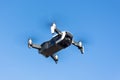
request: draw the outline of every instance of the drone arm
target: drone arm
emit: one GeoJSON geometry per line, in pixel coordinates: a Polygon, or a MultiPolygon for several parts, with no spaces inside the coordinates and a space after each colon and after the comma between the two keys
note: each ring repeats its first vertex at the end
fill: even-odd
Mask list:
{"type": "Polygon", "coordinates": [[[28,42],[28,47],[31,48],[31,47],[37,49],[41,49],[41,45],[35,44],[32,43],[32,39],[29,39],[28,42]]]}
{"type": "Polygon", "coordinates": [[[41,49],[41,46],[37,44],[32,44],[31,47],[37,49],[41,49]]]}
{"type": "Polygon", "coordinates": [[[83,46],[81,41],[79,42],[72,41],[72,44],[76,46],[77,48],[78,46],[78,50],[79,48],[82,54],[84,53],[84,46],[83,46]]]}
{"type": "Polygon", "coordinates": [[[78,46],[78,43],[74,41],[72,41],[72,43],[74,46],[78,46]]]}
{"type": "Polygon", "coordinates": [[[56,28],[55,31],[56,33],[60,34],[62,32],[60,30],[56,28]]]}
{"type": "Polygon", "coordinates": [[[60,34],[62,32],[58,29],[57,28],[55,23],[53,23],[51,27],[51,32],[53,35],[56,31],[57,34],[60,34]]]}

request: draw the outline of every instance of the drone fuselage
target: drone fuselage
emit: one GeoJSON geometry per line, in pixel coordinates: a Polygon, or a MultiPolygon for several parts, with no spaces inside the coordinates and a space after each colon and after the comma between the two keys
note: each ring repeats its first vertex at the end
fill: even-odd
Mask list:
{"type": "Polygon", "coordinates": [[[81,52],[83,55],[84,51],[84,46],[83,46],[81,41],[77,42],[73,40],[73,35],[70,33],[66,31],[61,31],[57,28],[55,23],[53,23],[51,27],[51,33],[54,34],[56,33],[55,37],[54,35],[53,38],[48,41],[45,42],[41,44],[42,45],[32,43],[32,41],[30,38],[28,41],[28,47],[31,48],[31,47],[37,49],[38,49],[39,53],[45,56],[46,57],[52,56],[51,57],[57,64],[58,60],[58,57],[55,53],[70,46],[72,44],[78,48],[81,52]]]}
{"type": "Polygon", "coordinates": [[[67,32],[63,31],[65,32],[61,32],[61,34],[58,34],[52,38],[52,39],[41,44],[41,49],[39,51],[40,53],[47,57],[48,57],[61,50],[62,49],[66,48],[72,44],[72,41],[73,37],[71,33],[67,32]]]}

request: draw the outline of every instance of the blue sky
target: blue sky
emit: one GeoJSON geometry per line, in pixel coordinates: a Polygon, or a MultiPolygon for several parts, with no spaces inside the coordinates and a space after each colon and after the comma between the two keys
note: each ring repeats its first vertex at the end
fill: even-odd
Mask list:
{"type": "Polygon", "coordinates": [[[0,0],[0,47],[0,80],[120,80],[120,34],[120,1],[118,0],[59,0],[61,1],[53,0],[0,0]],[[59,57],[59,61],[57,66],[51,58],[46,58],[41,55],[39,55],[37,50],[33,49],[29,49],[27,46],[27,40],[30,36],[36,40],[34,42],[39,44],[49,39],[53,36],[50,33],[50,26],[48,25],[52,22],[55,22],[60,30],[66,30],[71,32],[74,36],[74,40],[83,40],[85,47],[85,55],[80,54],[80,51],[76,47],[72,46],[59,52],[58,53],[59,57]]]}

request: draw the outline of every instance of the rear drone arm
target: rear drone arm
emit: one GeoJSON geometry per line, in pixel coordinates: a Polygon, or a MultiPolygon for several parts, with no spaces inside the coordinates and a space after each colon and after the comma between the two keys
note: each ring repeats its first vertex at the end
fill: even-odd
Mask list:
{"type": "Polygon", "coordinates": [[[73,40],[72,43],[74,46],[78,47],[78,50],[79,48],[82,54],[84,53],[84,46],[83,46],[81,41],[79,42],[77,42],[73,40]]]}

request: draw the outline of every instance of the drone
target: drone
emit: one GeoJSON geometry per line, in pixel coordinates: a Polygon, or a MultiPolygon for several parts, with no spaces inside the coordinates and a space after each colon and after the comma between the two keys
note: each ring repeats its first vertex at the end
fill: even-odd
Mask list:
{"type": "Polygon", "coordinates": [[[83,55],[84,51],[84,46],[83,46],[81,41],[77,42],[73,40],[73,36],[70,32],[66,31],[61,31],[57,28],[55,23],[53,23],[51,27],[51,32],[53,36],[52,39],[51,39],[48,41],[43,42],[40,46],[40,44],[34,44],[33,45],[32,40],[30,37],[28,40],[28,46],[29,48],[33,48],[37,49],[39,53],[46,57],[46,58],[51,57],[55,62],[56,64],[58,61],[58,55],[56,53],[59,51],[68,47],[72,44],[78,48],[81,52],[83,55]]]}

